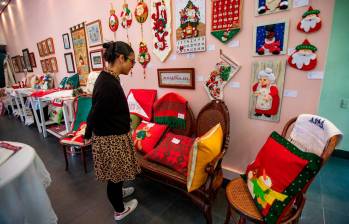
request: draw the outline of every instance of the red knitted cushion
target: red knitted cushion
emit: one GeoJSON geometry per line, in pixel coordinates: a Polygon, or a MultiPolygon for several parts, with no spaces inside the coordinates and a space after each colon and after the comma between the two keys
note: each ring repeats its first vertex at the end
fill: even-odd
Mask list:
{"type": "Polygon", "coordinates": [[[154,149],[154,148],[157,144],[167,129],[168,125],[163,125],[142,121],[142,122],[133,133],[133,138],[134,144],[136,149],[144,153],[147,153],[154,149]]]}
{"type": "Polygon", "coordinates": [[[159,145],[145,156],[146,159],[153,161],[168,167],[186,176],[187,176],[187,169],[190,150],[193,144],[194,140],[193,138],[178,135],[168,132],[164,138],[159,145]]]}

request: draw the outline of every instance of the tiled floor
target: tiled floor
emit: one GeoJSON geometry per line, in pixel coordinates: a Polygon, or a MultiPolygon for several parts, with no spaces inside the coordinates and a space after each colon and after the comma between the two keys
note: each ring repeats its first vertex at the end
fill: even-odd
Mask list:
{"type": "MultiPolygon", "coordinates": [[[[65,172],[63,155],[56,138],[51,136],[46,139],[42,138],[34,127],[30,128],[23,125],[18,120],[0,116],[0,140],[19,141],[33,146],[46,165],[52,177],[53,181],[48,191],[53,207],[59,219],[59,223],[66,224],[94,224],[115,223],[112,218],[113,210],[106,198],[105,184],[95,181],[92,169],[92,160],[89,161],[89,174],[84,174],[81,162],[77,156],[70,159],[70,172],[65,172]]],[[[307,194],[307,201],[300,221],[305,224],[317,224],[326,223],[341,224],[349,223],[349,161],[333,157],[325,166],[311,186],[307,194]]],[[[173,189],[140,177],[135,182],[126,184],[136,186],[134,197],[139,200],[139,205],[135,212],[121,223],[140,224],[178,224],[205,223],[202,213],[185,197],[179,192],[173,189]]],[[[221,189],[213,209],[214,224],[224,224],[226,204],[224,189],[221,189]]]]}

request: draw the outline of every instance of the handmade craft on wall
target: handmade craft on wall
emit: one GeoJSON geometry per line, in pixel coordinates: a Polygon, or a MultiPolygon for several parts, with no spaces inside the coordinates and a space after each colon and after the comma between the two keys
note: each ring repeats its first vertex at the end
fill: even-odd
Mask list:
{"type": "Polygon", "coordinates": [[[206,49],[206,35],[205,12],[205,0],[186,0],[182,1],[175,1],[176,5],[176,12],[175,10],[176,18],[176,53],[185,53],[205,51],[206,49]]]}
{"type": "Polygon", "coordinates": [[[256,16],[261,15],[265,15],[274,13],[279,12],[285,11],[289,9],[290,1],[291,0],[255,0],[255,14],[256,16]]]}
{"type": "Polygon", "coordinates": [[[225,86],[232,78],[237,72],[240,68],[240,66],[235,62],[227,56],[220,50],[220,57],[221,61],[216,64],[214,69],[210,74],[207,81],[205,82],[204,87],[208,95],[211,100],[217,100],[215,99],[223,100],[224,93],[223,91],[225,86]]]}
{"type": "Polygon", "coordinates": [[[111,3],[111,8],[109,12],[110,13],[108,21],[109,25],[108,23],[110,29],[114,34],[114,42],[116,39],[116,34],[115,32],[117,31],[119,24],[118,18],[116,14],[115,13],[115,9],[114,9],[112,4],[111,3]]]}
{"type": "Polygon", "coordinates": [[[85,29],[85,23],[82,23],[70,28],[71,35],[72,39],[72,43],[75,57],[75,61],[77,70],[78,75],[79,73],[80,84],[82,85],[86,85],[87,78],[90,71],[88,55],[88,51],[87,44],[85,29]]]}
{"type": "Polygon", "coordinates": [[[242,11],[243,0],[212,0],[211,27],[211,34],[223,43],[225,43],[232,39],[241,29],[242,11]]]}
{"type": "Polygon", "coordinates": [[[130,43],[128,32],[128,30],[130,27],[132,23],[132,13],[130,9],[128,7],[128,3],[127,5],[126,0],[124,0],[123,8],[120,15],[121,22],[121,26],[125,29],[126,29],[128,43],[130,43]]]}
{"type": "Polygon", "coordinates": [[[311,70],[315,68],[317,64],[317,53],[316,55],[317,48],[313,45],[306,39],[305,39],[301,45],[296,46],[295,51],[290,55],[288,59],[288,63],[290,66],[299,70],[307,71],[311,70]]]}
{"type": "Polygon", "coordinates": [[[254,56],[275,55],[279,55],[286,54],[287,51],[288,33],[289,26],[287,21],[283,20],[279,20],[279,21],[263,23],[256,25],[254,30],[253,39],[254,44],[253,47],[253,52],[254,56]]]}
{"type": "Polygon", "coordinates": [[[90,47],[94,47],[99,46],[103,44],[103,38],[101,22],[99,19],[92,22],[86,24],[86,29],[88,46],[90,47]]]}
{"type": "Polygon", "coordinates": [[[270,121],[277,122],[280,118],[281,105],[283,94],[283,89],[285,76],[286,60],[276,60],[274,61],[260,61],[252,63],[251,88],[249,108],[249,118],[254,119],[270,121]]]}
{"type": "Polygon", "coordinates": [[[144,0],[139,0],[136,7],[134,14],[137,22],[140,23],[141,27],[141,40],[139,44],[139,53],[137,59],[138,62],[142,65],[144,74],[144,78],[146,78],[146,72],[145,70],[147,65],[150,61],[151,58],[149,52],[148,48],[144,40],[143,27],[143,23],[145,23],[148,17],[148,7],[144,0]]]}
{"type": "Polygon", "coordinates": [[[171,23],[171,0],[151,0],[151,11],[153,42],[153,52],[163,63],[170,53],[172,49],[171,42],[171,30],[172,32],[171,23]]]}
{"type": "Polygon", "coordinates": [[[319,17],[320,11],[316,9],[315,10],[310,6],[306,12],[302,15],[302,19],[299,22],[297,26],[297,29],[302,32],[307,33],[312,33],[317,31],[321,28],[322,24],[321,18],[319,17]]]}

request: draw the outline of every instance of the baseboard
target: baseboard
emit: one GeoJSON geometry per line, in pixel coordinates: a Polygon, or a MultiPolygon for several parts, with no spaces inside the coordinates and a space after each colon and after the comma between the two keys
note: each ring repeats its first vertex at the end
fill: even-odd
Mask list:
{"type": "Polygon", "coordinates": [[[332,155],[333,155],[333,156],[345,159],[349,159],[349,151],[341,150],[337,149],[335,150],[334,151],[332,155]]]}
{"type": "Polygon", "coordinates": [[[223,166],[222,168],[223,172],[223,178],[224,176],[222,187],[225,188],[226,186],[230,181],[230,180],[235,179],[235,178],[240,176],[241,173],[239,171],[226,167],[223,166]]]}

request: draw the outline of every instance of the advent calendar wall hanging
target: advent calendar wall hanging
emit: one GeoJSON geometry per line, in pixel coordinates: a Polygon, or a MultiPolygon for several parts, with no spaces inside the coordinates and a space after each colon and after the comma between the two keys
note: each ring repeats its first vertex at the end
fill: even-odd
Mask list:
{"type": "Polygon", "coordinates": [[[116,34],[115,32],[117,31],[119,24],[118,18],[115,13],[115,8],[114,10],[112,3],[111,5],[110,14],[108,22],[109,22],[109,26],[110,30],[114,33],[114,41],[116,41],[116,34]]]}
{"type": "Polygon", "coordinates": [[[299,70],[307,71],[311,70],[315,68],[317,64],[317,53],[316,55],[317,48],[313,45],[306,39],[305,39],[303,43],[299,45],[295,48],[295,52],[288,58],[288,62],[290,66],[299,70]]]}
{"type": "Polygon", "coordinates": [[[271,55],[279,55],[286,54],[287,49],[288,35],[288,31],[289,27],[288,22],[283,20],[270,23],[265,23],[259,24],[255,27],[254,31],[253,40],[254,41],[253,54],[256,56],[271,55]]]}
{"type": "Polygon", "coordinates": [[[224,43],[228,42],[231,39],[240,31],[241,27],[242,12],[242,8],[243,0],[212,0],[212,4],[211,27],[211,34],[219,40],[224,43]]]}
{"type": "Polygon", "coordinates": [[[205,51],[206,49],[206,35],[205,12],[205,0],[181,0],[179,1],[175,1],[176,5],[176,48],[177,53],[185,53],[205,51]]]}
{"type": "Polygon", "coordinates": [[[256,16],[261,15],[265,15],[274,13],[279,12],[285,11],[289,9],[290,1],[291,0],[255,0],[255,12],[256,16]]]}
{"type": "Polygon", "coordinates": [[[139,45],[139,53],[137,58],[138,62],[142,65],[144,73],[144,78],[146,78],[146,74],[145,70],[147,65],[150,61],[150,55],[148,51],[148,48],[145,42],[144,43],[143,24],[147,19],[148,15],[148,7],[146,3],[144,3],[144,0],[139,0],[136,7],[135,12],[135,17],[138,23],[140,23],[141,27],[141,41],[139,45]]]}
{"type": "Polygon", "coordinates": [[[310,33],[318,31],[321,28],[322,24],[321,19],[318,14],[321,12],[319,10],[315,10],[310,6],[308,10],[302,16],[302,20],[298,23],[297,28],[298,30],[303,32],[306,33],[310,33]]]}
{"type": "Polygon", "coordinates": [[[204,87],[210,99],[213,100],[218,99],[223,100],[223,95],[224,95],[223,91],[225,86],[237,72],[239,70],[240,66],[235,62],[228,57],[220,50],[220,57],[221,61],[216,64],[214,69],[210,74],[207,81],[205,83],[204,87]]]}
{"type": "Polygon", "coordinates": [[[128,32],[128,30],[130,27],[132,23],[132,13],[130,9],[129,10],[128,5],[125,0],[124,2],[122,11],[120,15],[121,22],[121,26],[125,29],[126,29],[128,43],[130,43],[128,32]]]}
{"type": "Polygon", "coordinates": [[[171,0],[151,0],[151,15],[152,23],[153,45],[153,52],[163,63],[170,53],[172,49],[171,42],[171,0]]]}

